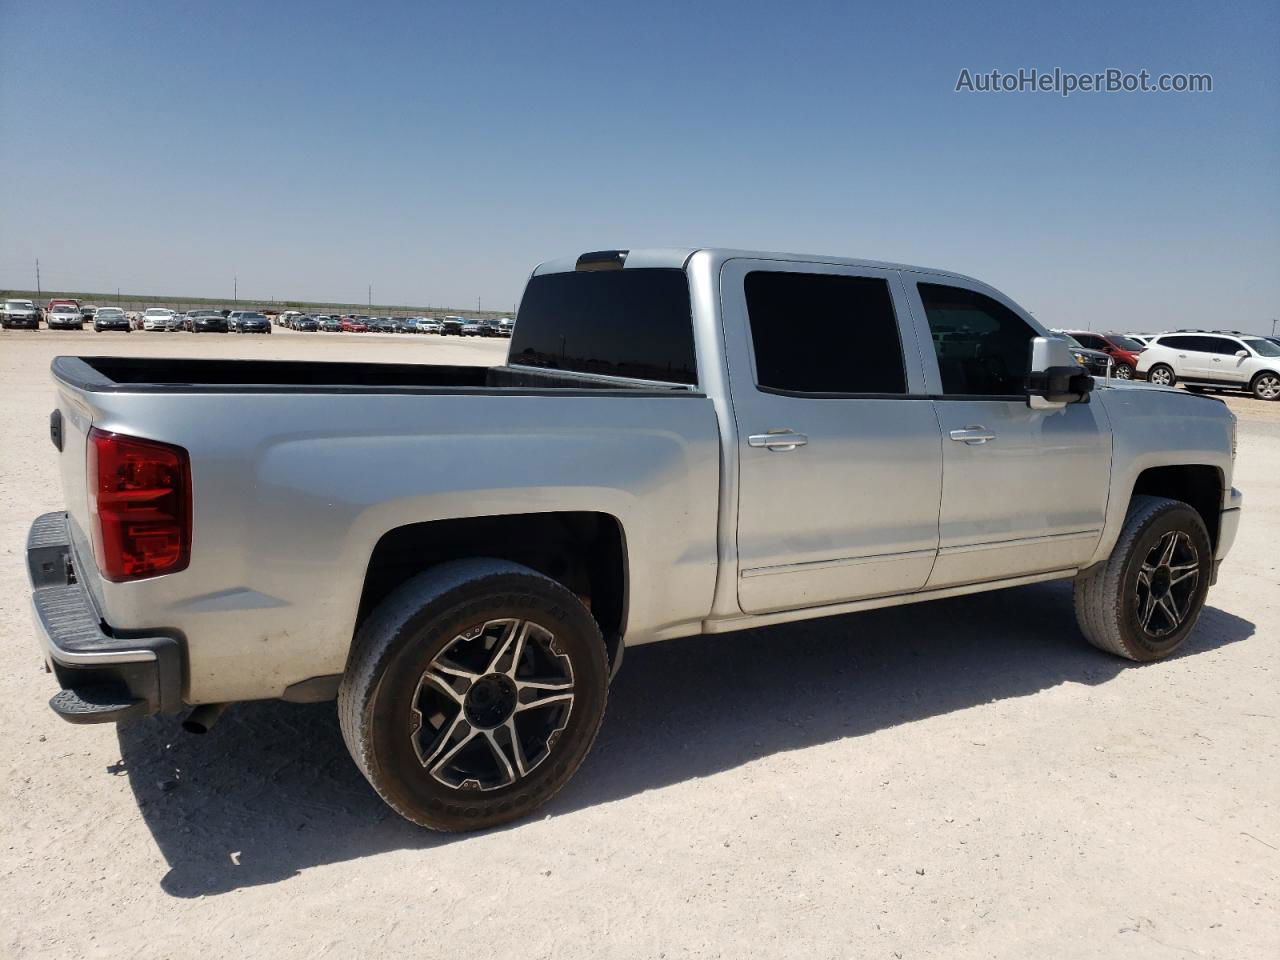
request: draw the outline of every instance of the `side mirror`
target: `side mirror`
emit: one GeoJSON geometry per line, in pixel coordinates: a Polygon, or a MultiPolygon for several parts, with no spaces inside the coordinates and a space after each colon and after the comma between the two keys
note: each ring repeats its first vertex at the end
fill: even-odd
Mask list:
{"type": "Polygon", "coordinates": [[[1236,351],[1235,355],[1237,358],[1246,359],[1250,356],[1249,351],[1242,349],[1237,351],[1236,351]]]}
{"type": "Polygon", "coordinates": [[[1093,379],[1076,360],[1074,353],[1066,341],[1053,337],[1037,337],[1032,339],[1030,364],[1025,389],[1029,408],[1042,410],[1059,409],[1070,403],[1088,401],[1088,395],[1093,388],[1093,379]]]}

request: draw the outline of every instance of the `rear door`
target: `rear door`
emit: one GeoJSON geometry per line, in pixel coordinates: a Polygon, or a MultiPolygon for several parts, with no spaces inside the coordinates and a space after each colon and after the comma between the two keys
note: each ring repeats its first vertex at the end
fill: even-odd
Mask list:
{"type": "Polygon", "coordinates": [[[1245,350],[1243,344],[1231,337],[1206,335],[1198,338],[1202,343],[1203,349],[1205,376],[1209,379],[1234,383],[1246,382],[1249,378],[1247,367],[1247,358],[1238,358],[1237,353],[1245,350]]]}
{"type": "Polygon", "coordinates": [[[896,272],[838,265],[745,259],[730,259],[721,270],[721,294],[733,409],[738,435],[738,597],[745,613],[761,613],[913,591],[924,586],[935,558],[942,475],[941,439],[932,403],[926,395],[918,348],[903,318],[909,317],[896,272]]]}
{"type": "Polygon", "coordinates": [[[942,432],[944,478],[940,514],[939,556],[927,584],[932,589],[1074,568],[1088,560],[1101,535],[1109,485],[1111,447],[1109,430],[1099,404],[1077,403],[1055,410],[1030,409],[1023,389],[1030,362],[1030,340],[1039,334],[1011,304],[981,285],[953,277],[904,272],[909,301],[920,324],[918,336],[935,347],[923,359],[942,432]]]}

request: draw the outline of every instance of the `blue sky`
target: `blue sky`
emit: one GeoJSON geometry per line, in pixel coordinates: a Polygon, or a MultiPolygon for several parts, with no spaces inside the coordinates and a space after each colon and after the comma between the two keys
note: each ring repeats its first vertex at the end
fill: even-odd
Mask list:
{"type": "Polygon", "coordinates": [[[1268,329],[1280,306],[1280,7],[1274,2],[1045,5],[1018,3],[571,4],[20,2],[0,0],[0,124],[7,146],[0,159],[0,285],[30,287],[38,255],[46,287],[228,296],[237,274],[242,298],[363,299],[371,282],[375,301],[510,308],[537,261],[584,250],[615,247],[713,245],[803,251],[919,263],[967,272],[1000,287],[1049,324],[1141,329],[1188,325],[1268,329]],[[958,72],[1060,67],[1080,74],[1108,68],[1213,74],[1209,94],[956,94],[958,72]]]}

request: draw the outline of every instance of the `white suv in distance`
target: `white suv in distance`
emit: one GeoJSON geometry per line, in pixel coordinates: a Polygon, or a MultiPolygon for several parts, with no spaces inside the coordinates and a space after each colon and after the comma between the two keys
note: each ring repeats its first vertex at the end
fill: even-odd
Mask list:
{"type": "Polygon", "coordinates": [[[1140,356],[1137,368],[1138,376],[1158,385],[1172,386],[1180,382],[1192,389],[1214,388],[1249,391],[1259,400],[1280,401],[1280,347],[1265,338],[1253,335],[1183,331],[1163,334],[1152,339],[1147,348],[1140,356]]]}

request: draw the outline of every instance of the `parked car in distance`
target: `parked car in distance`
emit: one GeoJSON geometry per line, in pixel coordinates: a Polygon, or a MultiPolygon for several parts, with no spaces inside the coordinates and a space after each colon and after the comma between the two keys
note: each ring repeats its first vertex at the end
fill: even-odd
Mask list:
{"type": "Polygon", "coordinates": [[[1111,363],[1109,356],[1101,351],[1088,348],[1075,339],[1072,335],[1061,331],[1050,331],[1056,336],[1067,341],[1077,362],[1085,367],[1091,375],[1098,377],[1106,377],[1111,363]]]}
{"type": "Polygon", "coordinates": [[[313,332],[319,330],[319,323],[316,317],[305,315],[299,315],[292,318],[290,324],[290,328],[296,331],[309,332],[313,332]]]}
{"type": "Polygon", "coordinates": [[[95,305],[91,304],[85,304],[81,306],[81,312],[86,321],[91,321],[99,308],[95,305]]]}
{"type": "Polygon", "coordinates": [[[172,329],[169,322],[176,316],[174,311],[168,308],[147,308],[141,317],[142,329],[149,332],[154,331],[162,332],[172,329]]]}
{"type": "Polygon", "coordinates": [[[1155,334],[1137,333],[1125,333],[1123,336],[1140,344],[1145,348],[1149,344],[1150,340],[1154,338],[1155,334]]]}
{"type": "Polygon", "coordinates": [[[416,320],[415,325],[417,332],[424,334],[439,334],[442,328],[440,320],[433,318],[421,317],[416,320]]]}
{"type": "Polygon", "coordinates": [[[445,316],[441,322],[441,331],[442,335],[453,335],[462,336],[465,319],[459,316],[445,316]]]}
{"type": "Polygon", "coordinates": [[[33,301],[26,299],[6,299],[0,309],[0,326],[4,329],[38,329],[40,314],[33,301]]]}
{"type": "Polygon", "coordinates": [[[103,307],[96,311],[92,321],[94,332],[116,331],[131,332],[131,324],[123,309],[116,307],[103,307]]]}
{"type": "Polygon", "coordinates": [[[57,306],[66,305],[71,306],[79,314],[82,304],[78,299],[62,298],[60,299],[52,299],[48,301],[46,312],[46,316],[51,313],[57,306]]]}
{"type": "Polygon", "coordinates": [[[480,320],[476,319],[468,319],[463,322],[460,333],[463,336],[479,336],[483,335],[483,326],[480,320]]]}
{"type": "Polygon", "coordinates": [[[248,311],[242,311],[236,319],[232,332],[245,334],[252,333],[261,333],[270,334],[272,330],[271,322],[267,316],[260,312],[248,311]]]}
{"type": "Polygon", "coordinates": [[[490,322],[497,336],[507,338],[511,338],[514,330],[514,319],[507,317],[502,317],[490,322]]]}
{"type": "Polygon", "coordinates": [[[325,315],[317,318],[318,326],[319,330],[323,332],[341,332],[342,329],[341,320],[334,316],[325,315]]]}
{"type": "Polygon", "coordinates": [[[1112,375],[1119,379],[1128,380],[1133,378],[1139,356],[1147,345],[1124,335],[1111,333],[1100,333],[1089,331],[1066,330],[1074,339],[1086,348],[1103,352],[1113,360],[1112,375]]]}
{"type": "Polygon", "coordinates": [[[1192,390],[1214,389],[1247,391],[1259,400],[1280,401],[1280,346],[1261,336],[1179,332],[1162,334],[1154,338],[1140,357],[1137,369],[1138,376],[1158,385],[1171,386],[1180,383],[1192,390]]]}
{"type": "Polygon", "coordinates": [[[303,315],[301,311],[293,310],[287,310],[276,316],[271,318],[273,323],[277,325],[292,329],[294,321],[303,315]]]}
{"type": "Polygon", "coordinates": [[[209,309],[189,310],[185,317],[185,328],[193,333],[225,333],[229,330],[227,320],[220,311],[209,309]]]}
{"type": "Polygon", "coordinates": [[[369,328],[368,324],[364,321],[355,317],[343,317],[339,324],[341,332],[362,333],[368,332],[369,328]]]}
{"type": "MultiPolygon", "coordinates": [[[[1068,346],[997,289],[955,273],[841,258],[708,249],[592,252],[543,263],[530,274],[505,366],[56,357],[55,452],[65,508],[34,519],[26,556],[37,632],[59,688],[50,707],[77,724],[186,712],[188,729],[206,730],[227,704],[249,699],[338,700],[337,717],[356,766],[395,812],[420,825],[450,831],[489,828],[526,815],[559,792],[589,754],[625,646],[741,630],[1052,581],[1072,582],[1077,628],[1094,647],[1131,661],[1160,661],[1188,642],[1241,522],[1242,495],[1233,488],[1235,419],[1225,404],[1179,391],[1087,376],[1068,346]],[[858,323],[823,324],[822,336],[796,336],[794,317],[857,316],[858,323]]],[[[779,634],[769,681],[792,699],[770,697],[762,723],[805,704],[788,668],[794,635],[779,634]]],[[[1152,719],[1095,717],[1122,748],[1152,719]]],[[[1068,604],[1044,604],[1044,630],[1059,632],[1068,604]]],[[[655,749],[680,750],[680,735],[657,738],[655,749]]],[[[680,685],[690,698],[703,696],[702,681],[680,685]]]]}
{"type": "Polygon", "coordinates": [[[73,329],[80,330],[84,328],[85,320],[78,307],[71,302],[60,302],[50,308],[46,318],[46,323],[49,329],[73,329]]]}

